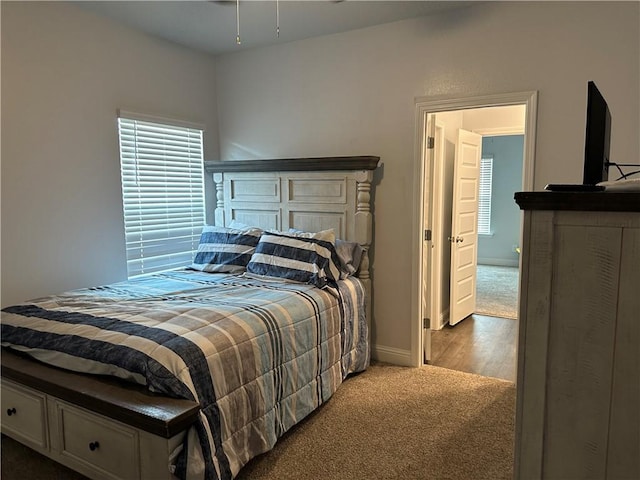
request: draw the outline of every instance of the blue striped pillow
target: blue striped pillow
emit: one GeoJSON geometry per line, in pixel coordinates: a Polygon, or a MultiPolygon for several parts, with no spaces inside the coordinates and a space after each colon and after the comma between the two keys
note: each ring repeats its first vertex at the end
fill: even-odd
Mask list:
{"type": "Polygon", "coordinates": [[[203,229],[197,251],[191,268],[196,270],[213,273],[239,273],[244,272],[259,241],[262,230],[258,228],[239,229],[206,225],[203,229]]]}
{"type": "Polygon", "coordinates": [[[339,279],[340,272],[334,260],[337,256],[335,249],[335,235],[333,230],[326,230],[318,233],[295,233],[267,232],[263,233],[247,267],[247,272],[259,275],[286,279],[315,285],[321,288],[327,285],[327,283],[339,279]]]}

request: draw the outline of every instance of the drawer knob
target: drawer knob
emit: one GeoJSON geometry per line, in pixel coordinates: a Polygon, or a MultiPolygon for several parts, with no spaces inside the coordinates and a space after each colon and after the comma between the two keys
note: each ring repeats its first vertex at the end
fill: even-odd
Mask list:
{"type": "Polygon", "coordinates": [[[7,409],[7,415],[10,416],[11,416],[17,413],[16,408],[14,407],[12,408],[7,409]]]}
{"type": "Polygon", "coordinates": [[[89,445],[89,449],[92,451],[94,451],[100,447],[98,446],[100,446],[98,441],[94,441],[96,442],[90,442],[89,445]]]}

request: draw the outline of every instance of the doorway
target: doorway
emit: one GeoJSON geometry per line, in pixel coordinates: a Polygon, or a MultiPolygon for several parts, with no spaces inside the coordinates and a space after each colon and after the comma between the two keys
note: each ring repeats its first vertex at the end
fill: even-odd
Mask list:
{"type": "MultiPolygon", "coordinates": [[[[448,100],[434,100],[422,98],[416,100],[416,200],[414,204],[414,256],[418,261],[414,262],[412,314],[414,319],[412,341],[412,363],[417,366],[424,364],[425,357],[430,355],[431,328],[440,328],[448,320],[443,313],[447,310],[442,301],[443,293],[448,287],[442,266],[453,247],[450,242],[454,239],[463,243],[463,238],[455,233],[446,231],[447,210],[443,213],[441,202],[443,192],[441,188],[443,175],[455,175],[442,166],[443,149],[438,149],[437,142],[430,141],[428,137],[435,137],[437,131],[442,139],[443,121],[447,115],[460,117],[466,115],[468,119],[486,114],[490,109],[520,106],[524,111],[524,136],[522,182],[522,191],[533,190],[533,169],[537,92],[516,93],[448,100]]],[[[514,134],[519,132],[512,130],[504,123],[500,125],[488,123],[480,124],[476,122],[472,130],[483,135],[514,134]]],[[[520,215],[518,237],[520,241],[522,233],[520,215]]],[[[477,250],[473,258],[477,262],[477,250]]],[[[446,123],[455,124],[448,119],[446,123]]]]}

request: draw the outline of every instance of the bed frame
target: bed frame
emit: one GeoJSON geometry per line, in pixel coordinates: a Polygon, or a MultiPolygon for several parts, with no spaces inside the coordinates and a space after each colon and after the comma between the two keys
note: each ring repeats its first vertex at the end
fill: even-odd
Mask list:
{"type": "MultiPolygon", "coordinates": [[[[187,429],[196,418],[199,408],[195,402],[168,398],[150,393],[146,388],[109,378],[78,374],[51,367],[3,349],[1,358],[2,368],[2,432],[42,454],[93,479],[139,479],[170,480],[175,478],[168,470],[172,452],[181,444],[187,429]]],[[[376,156],[236,161],[205,161],[205,170],[213,176],[216,190],[215,225],[228,225],[234,220],[251,225],[282,230],[293,228],[308,231],[316,231],[333,228],[338,238],[359,243],[365,249],[358,274],[365,287],[367,320],[370,325],[371,283],[368,252],[372,242],[372,211],[370,194],[374,171],[380,162],[376,156]]]]}

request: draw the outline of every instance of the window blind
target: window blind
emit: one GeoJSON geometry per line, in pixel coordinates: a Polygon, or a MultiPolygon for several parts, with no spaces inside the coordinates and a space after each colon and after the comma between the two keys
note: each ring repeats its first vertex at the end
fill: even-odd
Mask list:
{"type": "Polygon", "coordinates": [[[128,276],[131,277],[188,265],[192,262],[205,219],[204,209],[203,154],[203,130],[180,125],[173,125],[120,116],[118,120],[124,217],[126,242],[128,276]]]}
{"type": "Polygon", "coordinates": [[[492,184],[492,177],[493,157],[482,157],[480,165],[478,219],[478,234],[491,234],[491,206],[492,184]]]}

